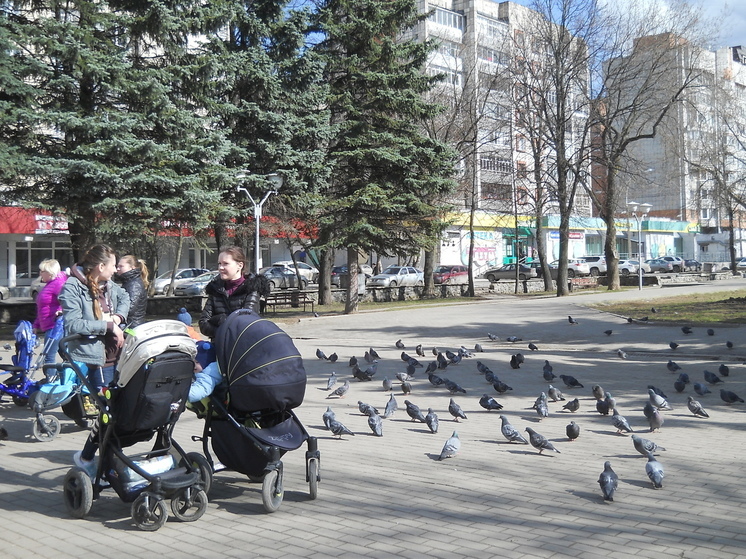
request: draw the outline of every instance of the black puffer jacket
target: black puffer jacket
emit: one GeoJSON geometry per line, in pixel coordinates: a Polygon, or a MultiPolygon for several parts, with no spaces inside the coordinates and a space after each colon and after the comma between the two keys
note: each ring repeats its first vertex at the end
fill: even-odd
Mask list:
{"type": "MultiPolygon", "coordinates": [[[[252,308],[252,293],[256,291],[260,297],[269,294],[269,282],[263,275],[257,276],[253,274],[247,274],[244,282],[240,284],[229,297],[226,291],[225,282],[219,276],[214,279],[206,286],[205,291],[208,298],[199,320],[200,331],[204,335],[213,339],[218,328],[226,319],[228,315],[236,310],[244,308],[252,308]]],[[[258,313],[259,309],[252,309],[258,313]]]]}
{"type": "Polygon", "coordinates": [[[130,298],[130,307],[126,322],[126,327],[134,327],[144,322],[147,309],[147,292],[139,269],[134,268],[120,275],[117,273],[115,279],[123,288],[128,294],[130,298]]]}

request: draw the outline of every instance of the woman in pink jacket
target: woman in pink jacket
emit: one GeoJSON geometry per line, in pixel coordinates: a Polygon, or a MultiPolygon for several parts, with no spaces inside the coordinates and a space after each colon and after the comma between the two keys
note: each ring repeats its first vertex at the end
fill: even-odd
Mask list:
{"type": "MultiPolygon", "coordinates": [[[[33,325],[34,329],[39,333],[43,332],[45,336],[45,347],[57,319],[62,313],[62,309],[58,300],[58,296],[67,278],[66,274],[60,270],[60,263],[54,259],[44,259],[39,266],[42,282],[46,284],[39,293],[36,300],[37,310],[37,315],[33,325]]],[[[58,340],[51,343],[45,355],[44,363],[55,363],[59,344],[58,340]]]]}

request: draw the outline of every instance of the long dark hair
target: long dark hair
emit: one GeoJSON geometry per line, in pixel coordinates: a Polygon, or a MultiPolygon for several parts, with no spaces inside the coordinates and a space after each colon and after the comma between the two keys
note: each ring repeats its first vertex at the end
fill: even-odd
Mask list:
{"type": "Polygon", "coordinates": [[[98,282],[92,279],[91,275],[94,269],[100,264],[108,263],[112,256],[116,257],[114,250],[110,247],[103,244],[92,246],[85,254],[80,264],[83,270],[93,302],[93,311],[96,319],[101,319],[103,315],[99,298],[100,298],[101,292],[98,282]]]}

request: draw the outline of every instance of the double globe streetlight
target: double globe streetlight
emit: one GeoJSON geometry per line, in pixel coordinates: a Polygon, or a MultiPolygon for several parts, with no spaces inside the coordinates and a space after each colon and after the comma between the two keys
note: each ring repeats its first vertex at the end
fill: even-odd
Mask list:
{"type": "Polygon", "coordinates": [[[636,221],[638,230],[638,269],[639,289],[642,290],[643,284],[643,248],[642,225],[642,220],[647,217],[652,207],[652,204],[645,203],[629,202],[627,205],[629,210],[636,221]]]}
{"type": "MultiPolygon", "coordinates": [[[[237,191],[245,193],[253,205],[255,224],[255,246],[254,250],[255,262],[255,273],[258,274],[261,267],[260,230],[260,222],[262,215],[262,210],[264,204],[272,194],[277,194],[284,181],[282,177],[277,173],[271,173],[263,176],[271,184],[272,188],[266,192],[264,194],[260,201],[256,201],[248,190],[241,186],[237,186],[237,191]]],[[[254,175],[248,170],[240,170],[236,176],[237,179],[242,180],[254,175]]]]}

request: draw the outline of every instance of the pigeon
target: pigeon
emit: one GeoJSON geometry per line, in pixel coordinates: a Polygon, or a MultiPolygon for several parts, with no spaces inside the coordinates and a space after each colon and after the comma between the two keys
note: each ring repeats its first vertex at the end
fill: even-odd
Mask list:
{"type": "Polygon", "coordinates": [[[604,415],[608,415],[610,410],[608,403],[606,400],[598,400],[596,403],[596,408],[599,414],[604,415]]]}
{"type": "Polygon", "coordinates": [[[393,394],[390,394],[390,398],[386,405],[383,417],[387,418],[393,415],[398,409],[398,404],[393,394]]]}
{"type": "Polygon", "coordinates": [[[482,345],[478,343],[476,343],[474,347],[474,351],[477,352],[482,352],[484,351],[482,345]]]}
{"type": "Polygon", "coordinates": [[[425,353],[421,343],[419,344],[415,347],[415,351],[417,355],[421,357],[425,357],[425,353]]]}
{"type": "Polygon", "coordinates": [[[654,391],[656,394],[664,398],[667,398],[666,394],[660,389],[656,387],[653,385],[648,385],[647,388],[654,391]]]}
{"type": "Polygon", "coordinates": [[[324,424],[328,430],[329,428],[330,430],[330,421],[335,418],[335,414],[332,409],[328,406],[322,417],[323,419],[324,424]]]}
{"type": "Polygon", "coordinates": [[[724,389],[720,389],[720,395],[721,399],[727,404],[732,404],[737,402],[744,403],[744,400],[735,393],[724,389]]]}
{"type": "Polygon", "coordinates": [[[519,341],[522,341],[522,339],[516,336],[508,336],[507,338],[506,336],[506,341],[513,343],[515,343],[519,341]]]}
{"type": "Polygon", "coordinates": [[[723,363],[721,363],[719,367],[718,372],[721,376],[726,377],[730,376],[729,375],[729,367],[727,366],[723,363]]]}
{"type": "Polygon", "coordinates": [[[663,485],[664,471],[662,466],[655,458],[651,452],[647,454],[648,461],[645,467],[646,472],[655,489],[661,488],[663,485]]]}
{"type": "Polygon", "coordinates": [[[657,409],[651,404],[649,400],[645,405],[643,409],[643,413],[645,417],[649,420],[653,415],[653,412],[657,409]]]}
{"type": "Polygon", "coordinates": [[[448,409],[449,413],[453,416],[455,421],[457,422],[461,419],[467,419],[466,415],[461,408],[455,401],[452,397],[449,403],[448,409]]]}
{"type": "Polygon", "coordinates": [[[692,332],[692,328],[688,326],[683,326],[682,328],[681,326],[681,331],[686,335],[691,334],[692,332]]]}
{"type": "Polygon", "coordinates": [[[393,383],[392,382],[388,377],[384,377],[382,384],[384,391],[391,391],[393,387],[393,383]]]}
{"type": "Polygon", "coordinates": [[[629,433],[633,431],[626,418],[618,413],[617,409],[613,408],[612,422],[613,426],[617,429],[617,434],[622,434],[622,431],[629,433]]]}
{"type": "Polygon", "coordinates": [[[349,389],[350,385],[348,380],[345,380],[344,383],[328,395],[327,398],[335,396],[342,398],[344,397],[349,389]]]}
{"type": "Polygon", "coordinates": [[[499,337],[498,336],[491,333],[487,333],[487,337],[492,341],[498,341],[499,339],[499,337]]]}
{"type": "Polygon", "coordinates": [[[0,440],[7,440],[9,436],[8,432],[7,431],[4,427],[0,427],[0,440]]]}
{"type": "Polygon", "coordinates": [[[707,334],[710,336],[714,336],[715,333],[714,329],[710,329],[712,328],[708,329],[707,330],[707,334]]]}
{"type": "Polygon", "coordinates": [[[437,347],[433,347],[431,351],[434,356],[437,356],[439,353],[439,351],[437,347]]]}
{"type": "Polygon", "coordinates": [[[529,427],[525,429],[529,434],[529,440],[531,445],[538,450],[540,454],[545,450],[550,450],[560,454],[560,451],[555,448],[546,438],[529,427]]]}
{"type": "Polygon", "coordinates": [[[610,330],[605,330],[604,333],[605,334],[608,336],[611,336],[613,332],[613,330],[609,329],[610,330]]]}
{"type": "Polygon", "coordinates": [[[547,398],[546,393],[542,392],[535,402],[534,407],[536,411],[540,421],[545,418],[548,417],[549,413],[547,403],[547,398]]]}
{"type": "Polygon", "coordinates": [[[560,401],[564,401],[565,399],[561,391],[550,384],[548,388],[547,394],[550,399],[555,402],[560,401]]]}
{"type": "Polygon", "coordinates": [[[569,440],[573,441],[579,437],[580,431],[580,427],[572,420],[566,427],[566,434],[569,440]]]}
{"type": "Polygon", "coordinates": [[[709,418],[709,414],[704,410],[700,402],[696,400],[691,396],[688,396],[687,401],[687,406],[691,413],[697,416],[705,418],[709,418]]]}
{"type": "Polygon", "coordinates": [[[679,344],[673,341],[671,341],[670,343],[669,341],[669,346],[672,350],[676,350],[679,346],[679,344]]]}
{"type": "Polygon", "coordinates": [[[533,343],[529,343],[528,345],[528,349],[532,351],[538,351],[539,348],[533,343]]]}
{"type": "Polygon", "coordinates": [[[607,501],[613,502],[615,492],[618,486],[618,476],[612,469],[610,461],[606,461],[604,465],[604,471],[600,474],[598,482],[601,488],[604,500],[607,501]]]}
{"type": "Polygon", "coordinates": [[[543,377],[545,381],[550,382],[554,380],[554,379],[558,377],[552,373],[554,372],[545,369],[543,372],[543,377]]]}
{"type": "Polygon", "coordinates": [[[485,409],[489,411],[490,410],[499,410],[504,407],[499,403],[492,397],[487,394],[483,394],[478,403],[485,409]]]}
{"type": "Polygon", "coordinates": [[[334,352],[328,356],[328,360],[329,362],[334,363],[338,360],[338,356],[336,352],[334,352]]]}
{"type": "Polygon", "coordinates": [[[321,360],[327,360],[327,356],[325,354],[321,349],[317,348],[316,351],[316,357],[321,360]]]}
{"type": "Polygon", "coordinates": [[[618,349],[617,352],[618,357],[619,357],[622,359],[627,359],[628,357],[627,353],[622,350],[623,349],[618,349]]]}
{"type": "Polygon", "coordinates": [[[438,376],[433,373],[429,373],[431,374],[428,374],[428,379],[430,383],[434,386],[439,386],[444,384],[444,379],[438,376]]]}
{"type": "Polygon", "coordinates": [[[412,358],[404,351],[402,351],[400,355],[400,359],[404,362],[406,363],[412,358]]]}
{"type": "Polygon", "coordinates": [[[412,376],[405,372],[400,372],[395,375],[397,379],[401,382],[406,382],[412,380],[412,376]]]}
{"type": "Polygon", "coordinates": [[[340,422],[334,418],[331,418],[329,422],[329,428],[332,433],[336,436],[341,439],[342,435],[346,434],[354,436],[354,433],[345,426],[340,422]]]}
{"type": "Polygon", "coordinates": [[[652,307],[651,310],[652,313],[655,314],[659,311],[654,307],[652,307]]]}
{"type": "Polygon", "coordinates": [[[358,401],[358,408],[361,414],[368,416],[373,415],[378,415],[379,411],[375,407],[361,401],[358,401]]]}
{"type": "Polygon", "coordinates": [[[674,388],[678,394],[684,391],[685,389],[686,384],[678,378],[674,383],[674,388]]]}
{"type": "Polygon", "coordinates": [[[648,389],[649,400],[652,405],[659,410],[665,410],[669,411],[674,409],[668,404],[666,399],[658,394],[657,395],[653,389],[648,389]]]}
{"type": "Polygon", "coordinates": [[[401,385],[402,393],[406,395],[411,393],[412,389],[412,387],[410,383],[405,381],[401,383],[401,385]]]}
{"type": "Polygon", "coordinates": [[[723,383],[722,379],[719,378],[716,374],[706,370],[702,373],[704,373],[704,377],[705,381],[712,385],[718,384],[719,383],[723,383]]]}
{"type": "Polygon", "coordinates": [[[395,342],[395,347],[398,349],[405,349],[405,345],[402,343],[401,339],[400,339],[395,342]]]}
{"type": "Polygon", "coordinates": [[[330,375],[327,381],[326,391],[327,389],[327,391],[331,390],[333,386],[337,383],[337,376],[335,372],[333,371],[330,375]]]}
{"type": "Polygon", "coordinates": [[[675,373],[677,371],[681,369],[681,367],[675,362],[671,360],[669,360],[667,364],[667,368],[671,373],[675,373]]]}
{"type": "Polygon", "coordinates": [[[499,394],[503,394],[508,391],[514,389],[498,379],[499,380],[496,380],[492,383],[493,387],[499,394]]]}
{"type": "Polygon", "coordinates": [[[439,424],[439,420],[437,414],[431,409],[433,408],[428,408],[428,413],[425,417],[425,422],[433,435],[438,432],[439,424]]]}
{"type": "Polygon", "coordinates": [[[405,404],[407,413],[410,417],[412,421],[416,421],[425,422],[425,418],[418,406],[412,403],[408,400],[405,400],[405,404]]]}
{"type": "Polygon", "coordinates": [[[605,398],[605,394],[606,394],[603,388],[599,385],[594,385],[592,388],[592,393],[595,399],[597,400],[601,400],[605,398]]]}
{"type": "Polygon", "coordinates": [[[349,360],[348,365],[349,367],[353,367],[358,364],[358,361],[356,357],[354,356],[352,356],[349,360]]]}
{"type": "Polygon", "coordinates": [[[491,370],[487,370],[485,373],[485,379],[488,383],[493,384],[500,379],[491,370]]]}
{"type": "Polygon", "coordinates": [[[734,345],[733,342],[729,341],[726,342],[726,347],[729,349],[733,349],[734,345]]]}
{"type": "Polygon", "coordinates": [[[428,365],[425,370],[425,374],[429,374],[432,373],[438,369],[438,365],[437,361],[431,361],[428,365]]]}
{"type": "Polygon", "coordinates": [[[500,415],[501,423],[501,432],[506,439],[510,442],[518,442],[524,444],[529,444],[527,440],[523,436],[511,423],[510,425],[509,419],[504,415],[500,415]]]}
{"type": "Polygon", "coordinates": [[[563,407],[563,409],[565,409],[571,412],[577,412],[580,406],[579,398],[576,398],[571,401],[567,402],[563,407]]]}
{"type": "Polygon", "coordinates": [[[375,360],[379,360],[380,358],[379,354],[371,347],[368,352],[371,357],[375,360]]]}
{"type": "Polygon", "coordinates": [[[708,387],[704,384],[697,382],[696,381],[693,385],[694,390],[698,395],[703,396],[706,394],[711,393],[711,392],[708,387]]]}
{"type": "Polygon", "coordinates": [[[383,422],[381,417],[377,414],[373,414],[368,416],[368,424],[371,430],[375,436],[382,437],[383,435],[382,428],[383,430],[383,422]]]}
{"type": "Polygon", "coordinates": [[[450,458],[454,456],[459,452],[461,444],[458,434],[456,430],[454,430],[452,435],[446,442],[440,454],[439,460],[442,460],[446,458],[450,458]]]}
{"type": "Polygon", "coordinates": [[[572,388],[576,387],[581,388],[585,387],[574,377],[570,375],[560,375],[559,378],[564,382],[567,387],[572,388]]]}
{"type": "Polygon", "coordinates": [[[643,438],[636,435],[632,435],[631,439],[632,439],[634,447],[640,454],[645,455],[649,453],[655,453],[658,451],[665,451],[666,449],[658,445],[654,442],[648,439],[643,438]]]}
{"type": "Polygon", "coordinates": [[[413,367],[423,367],[423,365],[416,359],[412,357],[411,357],[407,360],[408,366],[413,367]]]}
{"type": "Polygon", "coordinates": [[[649,419],[648,419],[650,427],[650,432],[654,432],[656,430],[660,430],[664,422],[664,419],[657,409],[654,409],[649,419]]]}
{"type": "Polygon", "coordinates": [[[685,384],[690,384],[690,379],[688,374],[686,373],[680,373],[678,379],[679,380],[685,384]]]}
{"type": "Polygon", "coordinates": [[[523,362],[521,354],[514,354],[513,356],[512,354],[510,361],[510,365],[512,369],[519,369],[522,362],[523,362]],[[520,358],[518,357],[521,356],[520,358]]]}
{"type": "Polygon", "coordinates": [[[449,360],[441,353],[438,353],[437,357],[436,358],[438,365],[438,369],[442,370],[446,369],[449,364],[449,360]]]}
{"type": "Polygon", "coordinates": [[[447,379],[443,379],[444,386],[448,389],[451,394],[459,392],[465,394],[466,390],[456,383],[446,378],[447,379]]]}
{"type": "Polygon", "coordinates": [[[574,317],[568,315],[568,320],[569,324],[574,325],[580,324],[579,323],[579,322],[573,318],[574,317]]]}
{"type": "Polygon", "coordinates": [[[365,362],[369,363],[369,364],[373,362],[374,360],[374,359],[367,350],[364,354],[364,358],[365,362]]]}

